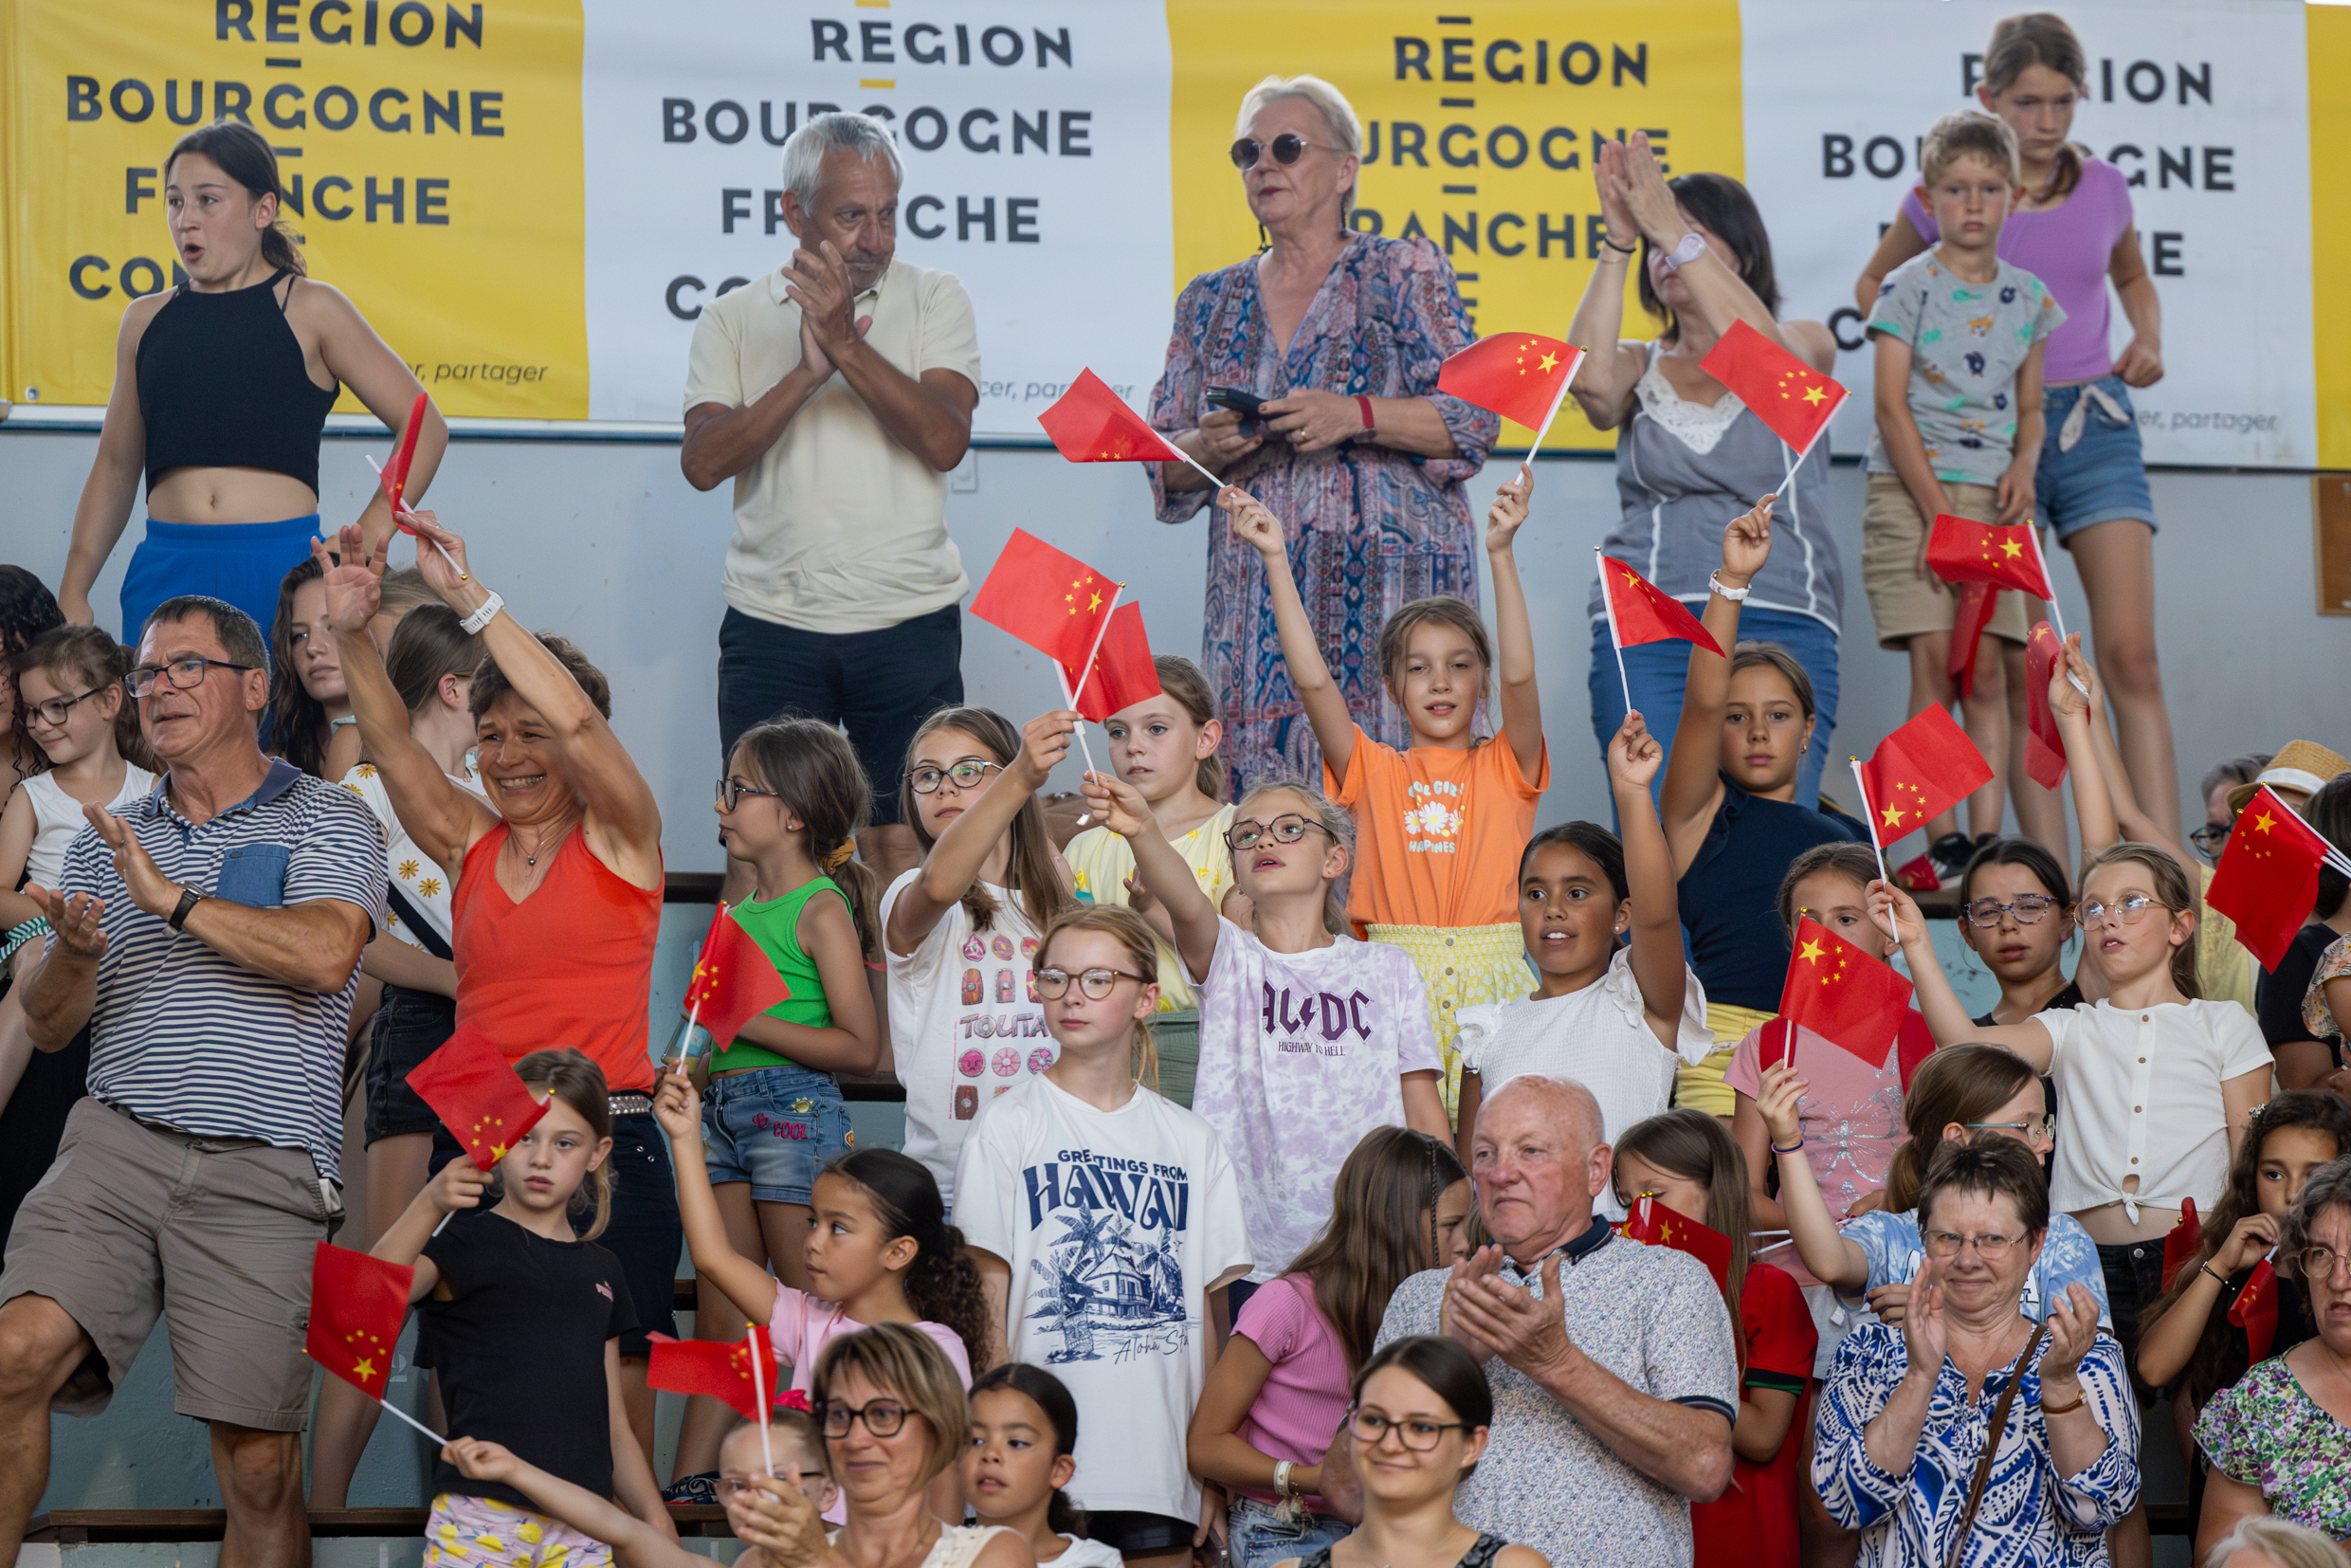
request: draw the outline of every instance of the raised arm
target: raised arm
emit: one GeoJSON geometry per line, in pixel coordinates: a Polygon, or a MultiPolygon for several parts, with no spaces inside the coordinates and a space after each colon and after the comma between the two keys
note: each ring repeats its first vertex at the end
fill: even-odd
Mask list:
{"type": "Polygon", "coordinates": [[[1608,749],[1607,761],[1613,799],[1620,824],[1630,904],[1631,968],[1643,998],[1645,1017],[1660,1044],[1668,1053],[1676,1053],[1688,977],[1683,944],[1672,860],[1649,790],[1665,755],[1638,710],[1629,711],[1608,749]]]}
{"type": "MultiPolygon", "coordinates": [[[[495,662],[520,701],[535,710],[548,728],[551,744],[570,765],[571,775],[585,802],[590,824],[603,831],[590,835],[590,848],[615,874],[641,889],[662,886],[661,814],[652,791],[606,719],[572,675],[509,611],[500,611],[478,635],[485,658],[495,662]]],[[[418,563],[428,583],[461,616],[472,616],[489,601],[489,590],[471,574],[463,539],[440,526],[433,513],[405,514],[420,539],[418,563]]]]}
{"type": "Polygon", "coordinates": [[[742,1256],[730,1244],[704,1164],[699,1098],[689,1081],[677,1072],[665,1073],[655,1097],[654,1115],[672,1144],[679,1211],[696,1274],[719,1289],[752,1321],[764,1323],[773,1316],[776,1283],[764,1267],[742,1256]]]}
{"type": "Polygon", "coordinates": [[[1219,910],[1199,886],[1195,875],[1167,841],[1148,805],[1133,787],[1112,775],[1096,773],[1086,775],[1083,790],[1091,811],[1114,832],[1126,839],[1136,860],[1138,879],[1167,915],[1172,926],[1172,940],[1194,982],[1205,977],[1221,930],[1219,910]]]}
{"type": "MultiPolygon", "coordinates": [[[[1769,308],[1740,276],[1736,258],[1708,246],[1695,259],[1680,266],[1676,275],[1692,296],[1692,314],[1717,336],[1727,331],[1735,321],[1742,321],[1776,345],[1806,360],[1818,360],[1818,343],[1792,341],[1769,308]]],[[[1643,234],[1656,251],[1668,256],[1692,233],[1644,132],[1635,131],[1622,148],[1627,200],[1643,234]]],[[[1826,372],[1828,365],[1815,363],[1815,368],[1826,372]]]]}
{"type": "Polygon", "coordinates": [[[1606,225],[1606,238],[1594,256],[1586,288],[1569,328],[1569,341],[1587,348],[1588,356],[1578,371],[1569,392],[1595,428],[1608,430],[1625,422],[1631,410],[1634,389],[1649,361],[1644,346],[1620,340],[1628,273],[1637,258],[1640,229],[1630,204],[1624,145],[1603,140],[1595,147],[1593,164],[1597,198],[1606,225]]]}
{"type": "Polygon", "coordinates": [[[1758,1193],[1767,1165],[1777,1169],[1779,1178],[1778,1209],[1805,1268],[1823,1283],[1846,1291],[1857,1291],[1868,1284],[1868,1257],[1859,1245],[1844,1237],[1825,1203],[1813,1168],[1803,1152],[1798,1104],[1808,1084],[1790,1065],[1764,1068],[1758,1097],[1750,1103],[1769,1143],[1760,1159],[1750,1154],[1751,1203],[1758,1193]]]}
{"type": "Polygon", "coordinates": [[[1023,806],[1066,755],[1080,716],[1072,710],[1056,710],[1035,718],[1024,727],[1021,749],[987,784],[974,803],[950,822],[925,856],[920,873],[891,905],[884,939],[891,953],[910,955],[944,914],[967,894],[1023,806]]]}
{"type": "Polygon", "coordinates": [[[2160,1316],[2149,1317],[2142,1311],[2139,1326],[2140,1345],[2135,1369],[2147,1383],[2160,1390],[2184,1372],[2200,1343],[2212,1312],[2219,1305],[2223,1282],[2266,1256],[2280,1241],[2279,1222],[2275,1216],[2257,1212],[2239,1219],[2212,1256],[2186,1276],[2177,1297],[2160,1316]]]}
{"type": "MultiPolygon", "coordinates": [[[[315,332],[326,368],[391,429],[395,446],[405,437],[406,425],[422,388],[409,365],[386,344],[349,299],[330,285],[306,279],[298,283],[288,308],[315,332]]],[[[422,500],[446,452],[449,429],[436,406],[427,402],[402,493],[405,505],[412,509],[422,500]]],[[[390,501],[380,485],[374,487],[357,521],[371,548],[387,544],[396,527],[390,501]]]]}
{"type": "Polygon", "coordinates": [[[1216,504],[1229,513],[1233,536],[1260,551],[1285,665],[1331,774],[1342,779],[1347,775],[1357,730],[1345,699],[1326,665],[1293,576],[1283,524],[1259,501],[1233,486],[1228,486],[1216,497],[1216,504]]]}
{"type": "Polygon", "coordinates": [[[1498,698],[1503,738],[1509,743],[1523,778],[1532,786],[1541,777],[1545,750],[1537,681],[1535,646],[1526,598],[1513,553],[1514,537],[1527,517],[1532,477],[1523,464],[1517,478],[1502,485],[1489,513],[1485,541],[1493,578],[1499,690],[1498,698]]]}
{"type": "Polygon", "coordinates": [[[380,606],[380,585],[387,564],[388,543],[368,547],[357,525],[345,525],[339,537],[340,565],[329,555],[323,541],[313,542],[313,556],[322,571],[326,619],[336,641],[349,698],[368,755],[378,771],[396,817],[415,844],[455,882],[466,849],[499,820],[486,803],[456,784],[410,733],[409,714],[386,670],[368,626],[380,606]]]}
{"type": "MultiPolygon", "coordinates": [[[[137,378],[137,349],[147,324],[169,298],[168,292],[156,292],[133,301],[125,310],[118,329],[114,379],[94,460],[75,511],[67,557],[58,590],[59,606],[70,623],[96,624],[89,593],[127,524],[144,468],[144,427],[137,378]]],[[[125,626],[121,636],[135,644],[142,629],[125,626]]]]}
{"type": "Polygon", "coordinates": [[[1957,998],[1934,949],[1923,914],[1906,891],[1882,881],[1871,881],[1867,894],[1872,924],[1896,931],[1914,983],[1916,1003],[1940,1048],[1965,1043],[1991,1044],[2008,1048],[2043,1073],[2049,1072],[2054,1045],[2047,1028],[2036,1016],[2013,1025],[1977,1025],[1957,998]]]}
{"type": "Polygon", "coordinates": [[[629,1568],[707,1568],[709,1559],[684,1550],[676,1541],[611,1501],[521,1461],[501,1445],[463,1435],[449,1440],[441,1456],[469,1479],[504,1484],[526,1495],[538,1510],[587,1536],[609,1544],[629,1568]]]}
{"type": "Polygon", "coordinates": [[[455,1212],[479,1208],[490,1177],[468,1158],[454,1158],[422,1188],[404,1212],[370,1249],[370,1256],[393,1265],[413,1267],[415,1272],[409,1298],[411,1304],[433,1292],[440,1280],[437,1265],[422,1253],[441,1225],[455,1212]]]}
{"type": "MultiPolygon", "coordinates": [[[[1736,651],[1740,603],[1712,593],[1700,619],[1723,653],[1692,643],[1683,702],[1659,804],[1660,822],[1672,854],[1677,878],[1694,859],[1721,797],[1722,720],[1728,702],[1730,655],[1736,651]]],[[[1725,526],[1718,583],[1735,591],[1746,588],[1767,561],[1772,544],[1770,519],[1776,497],[1768,496],[1725,526]]]]}
{"type": "Polygon", "coordinates": [[[2081,830],[2085,861],[2121,839],[2112,786],[2105,774],[2095,732],[2105,724],[2092,696],[2099,689],[2095,674],[2079,654],[2079,634],[2073,635],[2052,672],[2048,697],[2068,753],[2068,775],[2081,830]],[[2082,682],[2078,688],[2069,676],[2082,682]]]}

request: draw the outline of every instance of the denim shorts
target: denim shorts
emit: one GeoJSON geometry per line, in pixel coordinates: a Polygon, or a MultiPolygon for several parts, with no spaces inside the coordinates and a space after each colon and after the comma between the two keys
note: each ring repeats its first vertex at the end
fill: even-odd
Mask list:
{"type": "Polygon", "coordinates": [[[392,1136],[432,1133],[440,1124],[436,1113],[409,1086],[406,1076],[448,1040],[454,1030],[456,1004],[454,999],[387,983],[377,1012],[365,1073],[367,1105],[364,1137],[367,1146],[392,1136]]]}
{"type": "Polygon", "coordinates": [[[1273,1505],[1247,1496],[1234,1496],[1228,1511],[1230,1568],[1267,1568],[1284,1559],[1307,1558],[1351,1534],[1353,1527],[1333,1515],[1307,1512],[1295,1524],[1283,1520],[1273,1505]]]}
{"type": "Polygon", "coordinates": [[[776,1066],[714,1078],[702,1099],[702,1120],[706,1168],[711,1183],[748,1182],[755,1201],[810,1204],[815,1176],[852,1147],[849,1117],[836,1082],[828,1074],[796,1066],[776,1066]]]}
{"type": "Polygon", "coordinates": [[[2082,528],[2115,520],[2137,520],[2156,528],[2139,429],[2128,388],[2119,375],[2109,375],[2094,382],[2046,389],[2044,395],[2045,438],[2036,475],[2036,506],[2041,520],[2053,529],[2060,542],[2082,528]],[[2069,450],[2060,450],[2062,429],[2089,388],[2094,388],[2122,410],[2119,420],[2093,397],[2085,410],[2081,435],[2069,450]]]}

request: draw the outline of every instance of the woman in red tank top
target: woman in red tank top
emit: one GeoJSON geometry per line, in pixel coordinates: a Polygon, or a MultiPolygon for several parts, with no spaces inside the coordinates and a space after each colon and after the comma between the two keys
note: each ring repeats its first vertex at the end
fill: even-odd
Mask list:
{"type": "MultiPolygon", "coordinates": [[[[451,881],[458,1024],[474,1026],[512,1061],[538,1048],[578,1048],[601,1067],[612,1098],[614,1212],[601,1243],[619,1255],[643,1322],[664,1322],[682,1237],[665,1143],[650,1115],[649,987],[663,897],[662,819],[652,791],[609,724],[610,688],[603,676],[565,639],[535,636],[502,609],[503,599],[470,576],[463,539],[439,526],[432,513],[402,513],[420,538],[419,564],[429,585],[477,636],[485,658],[470,683],[480,775],[490,803],[457,786],[409,732],[407,713],[367,629],[377,607],[387,548],[368,551],[356,527],[342,530],[339,566],[318,545],[327,609],[362,738],[402,827],[451,881]]],[[[647,1346],[641,1329],[621,1342],[633,1427],[650,1453],[653,1400],[643,1380],[647,1346]]],[[[457,1147],[445,1128],[436,1137],[435,1168],[457,1147]]],[[[320,1442],[329,1441],[330,1412],[321,1405],[320,1442]]]]}

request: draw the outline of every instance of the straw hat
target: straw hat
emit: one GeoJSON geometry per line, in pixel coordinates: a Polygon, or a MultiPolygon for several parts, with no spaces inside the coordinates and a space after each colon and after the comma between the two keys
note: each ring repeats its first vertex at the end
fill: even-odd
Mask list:
{"type": "Polygon", "coordinates": [[[2253,781],[2234,786],[2227,797],[2233,811],[2241,811],[2257,789],[2264,785],[2313,793],[2338,775],[2351,770],[2351,762],[2321,744],[2296,738],[2278,751],[2253,781]]]}

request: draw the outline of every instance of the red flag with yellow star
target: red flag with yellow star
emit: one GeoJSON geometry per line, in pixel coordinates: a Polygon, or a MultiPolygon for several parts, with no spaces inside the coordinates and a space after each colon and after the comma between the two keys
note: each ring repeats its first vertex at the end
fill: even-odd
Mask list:
{"type": "Polygon", "coordinates": [[[1530,333],[1505,333],[1485,337],[1448,357],[1439,367],[1438,389],[1539,432],[1548,423],[1583,358],[1584,352],[1559,339],[1530,333]]]}
{"type": "Polygon", "coordinates": [[[1066,460],[1076,462],[1182,462],[1187,460],[1089,369],[1084,369],[1065,393],[1038,416],[1038,421],[1066,460]]]}
{"type": "Polygon", "coordinates": [[[1703,359],[1700,367],[1725,386],[1775,433],[1800,455],[1810,451],[1849,392],[1840,383],[1817,372],[1741,320],[1736,320],[1703,359]]]}
{"type": "Polygon", "coordinates": [[[1930,818],[1960,801],[1993,777],[1993,770],[1945,708],[1931,704],[1886,738],[1862,768],[1871,815],[1869,825],[1881,849],[1923,827],[1930,818]]]}
{"type": "Polygon", "coordinates": [[[1874,1069],[1882,1068],[1902,1027],[1913,995],[1913,984],[1883,962],[1834,934],[1809,915],[1801,918],[1795,934],[1795,948],[1783,988],[1779,1017],[1829,1039],[1874,1069]]]}
{"type": "Polygon", "coordinates": [[[2249,1346],[2249,1364],[2265,1360],[2274,1340],[2279,1316],[2277,1277],[2273,1266],[2267,1257],[2255,1265],[2251,1275],[2226,1315],[2229,1322],[2245,1330],[2249,1346]]]}
{"type": "Polygon", "coordinates": [[[1999,588],[1982,581],[1970,581],[1958,585],[1954,627],[1947,657],[1947,668],[1962,700],[1972,695],[1976,661],[1981,648],[1983,632],[1996,611],[1999,588]]]}
{"type": "Polygon", "coordinates": [[[1722,647],[1680,601],[1668,596],[1622,561],[1602,556],[1601,574],[1610,624],[1619,647],[1668,640],[1687,641],[1722,656],[1722,647]]]}
{"type": "Polygon", "coordinates": [[[719,905],[698,956],[680,1011],[708,1030],[720,1049],[731,1044],[746,1021],[790,998],[790,989],[767,954],[733,916],[730,905],[719,905]]]}
{"type": "Polygon", "coordinates": [[[316,1243],[305,1354],[329,1372],[377,1399],[384,1397],[392,1367],[392,1352],[409,1306],[414,1270],[321,1241],[316,1243]]]}
{"type": "Polygon", "coordinates": [[[1949,514],[1939,514],[1935,519],[1927,552],[1928,566],[1946,582],[1981,582],[2022,592],[2046,601],[2054,597],[2029,523],[2007,526],[1987,524],[1949,514]]]}
{"type": "Polygon", "coordinates": [[[2319,869],[2327,853],[2326,841],[2284,807],[2265,785],[2253,794],[2238,816],[2204,894],[2207,903],[2234,921],[2237,940],[2259,958],[2265,970],[2273,971],[2310,915],[2315,902],[2319,869]]]}
{"type": "Polygon", "coordinates": [[[1161,693],[1162,687],[1149,645],[1139,604],[1130,601],[1121,604],[1111,617],[1090,673],[1082,677],[1079,665],[1063,666],[1070,689],[1076,693],[1075,708],[1084,719],[1102,724],[1118,711],[1161,693]]]}
{"type": "Polygon", "coordinates": [[[546,1112],[547,1106],[526,1088],[504,1054],[470,1023],[460,1024],[446,1042],[407,1076],[407,1084],[434,1110],[482,1171],[492,1171],[546,1112]]]}
{"type": "Polygon", "coordinates": [[[1115,579],[1016,527],[972,602],[970,611],[1071,669],[1084,669],[1112,611],[1115,593],[1121,586],[1115,579]]]}
{"type": "Polygon", "coordinates": [[[2200,1224],[2194,1197],[2183,1197],[2180,1208],[2181,1219],[2165,1234],[2161,1276],[2164,1289],[2169,1289],[2180,1268],[2195,1260],[2200,1245],[2200,1224]]]}
{"type": "Polygon", "coordinates": [[[787,1402],[785,1392],[777,1387],[776,1361],[765,1325],[752,1324],[746,1340],[727,1341],[681,1340],[659,1334],[651,1334],[647,1381],[654,1390],[716,1396],[748,1419],[759,1418],[750,1359],[753,1344],[768,1358],[760,1378],[772,1402],[787,1402]]]}
{"type": "Polygon", "coordinates": [[[2023,762],[2028,775],[2046,789],[2056,790],[2065,778],[2068,763],[2064,741],[2051,706],[2049,689],[2062,657],[2062,644],[2048,621],[2038,621],[2032,629],[2026,649],[2028,727],[2023,762]]]}
{"type": "Polygon", "coordinates": [[[1719,1290],[1726,1290],[1732,1253],[1731,1238],[1656,1201],[1653,1194],[1644,1194],[1635,1200],[1625,1222],[1617,1227],[1618,1233],[1628,1239],[1649,1245],[1664,1246],[1684,1251],[1699,1259],[1711,1272],[1719,1290]]]}

